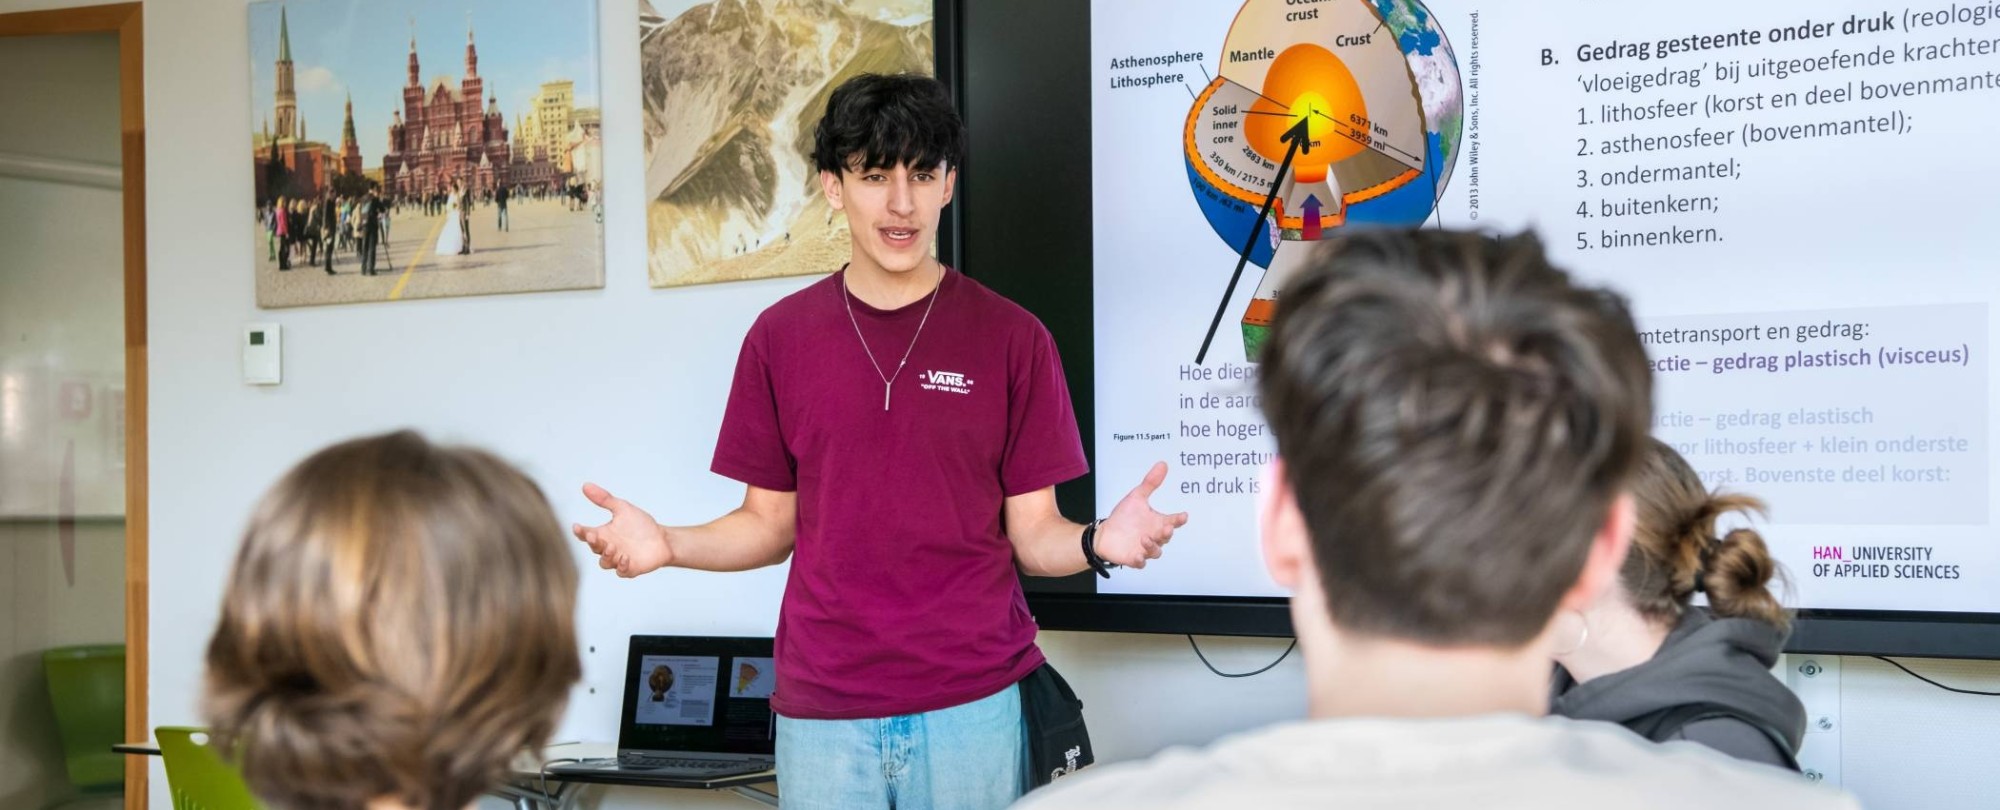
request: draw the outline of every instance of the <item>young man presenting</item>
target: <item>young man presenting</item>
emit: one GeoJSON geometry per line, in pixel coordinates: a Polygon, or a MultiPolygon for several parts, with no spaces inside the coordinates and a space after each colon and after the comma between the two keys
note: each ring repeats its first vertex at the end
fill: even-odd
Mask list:
{"type": "Polygon", "coordinates": [[[1158,463],[1104,520],[1086,528],[1057,512],[1052,486],[1088,471],[1056,351],[1047,331],[1032,315],[932,258],[931,247],[963,157],[964,130],[944,86],[926,77],[863,75],[836,88],[815,134],[814,156],[826,201],[848,218],[852,257],[843,269],[762,312],[745,338],[711,469],[748,485],[743,506],[702,526],[662,527],[641,509],[589,484],[584,494],[612,515],[603,526],[573,528],[608,567],[629,578],[671,565],[713,571],[745,570],[793,559],[777,635],[778,775],[786,808],[1004,808],[1024,790],[1026,741],[1016,683],[1043,663],[1016,574],[1063,576],[1108,563],[1138,568],[1157,556],[1187,515],[1160,515],[1147,501],[1167,473],[1158,463]]]}
{"type": "Polygon", "coordinates": [[[1654,745],[1617,726],[1546,717],[1552,652],[1576,640],[1552,630],[1556,613],[1583,608],[1616,579],[1634,520],[1627,486],[1649,427],[1651,388],[1646,356],[1623,301],[1610,292],[1577,286],[1547,261],[1533,236],[1501,238],[1436,230],[1361,234],[1326,246],[1284,291],[1260,368],[1260,393],[1278,448],[1260,517],[1264,556],[1274,580],[1292,591],[1291,612],[1308,675],[1310,720],[1241,735],[1198,752],[1172,751],[1147,762],[1095,768],[1028,800],[1032,808],[1643,808],[1854,808],[1852,799],[1779,769],[1741,763],[1692,744],[1654,745]]]}

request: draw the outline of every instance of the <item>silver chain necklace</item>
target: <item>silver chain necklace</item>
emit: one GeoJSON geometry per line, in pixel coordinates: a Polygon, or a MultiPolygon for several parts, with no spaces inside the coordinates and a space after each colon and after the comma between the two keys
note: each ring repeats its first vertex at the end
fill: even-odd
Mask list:
{"type": "Polygon", "coordinates": [[[843,300],[852,325],[862,346],[872,365],[884,384],[884,412],[889,410],[893,380],[899,376],[924,328],[942,285],[944,273],[941,263],[939,277],[918,327],[893,374],[884,374],[872,353],[853,313],[852,304],[852,294],[846,284],[845,267],[842,272],[843,300]]]}

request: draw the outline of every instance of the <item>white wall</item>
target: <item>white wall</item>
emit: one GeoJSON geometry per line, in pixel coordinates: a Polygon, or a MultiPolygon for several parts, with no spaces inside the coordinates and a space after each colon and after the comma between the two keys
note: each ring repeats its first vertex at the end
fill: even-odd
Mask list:
{"type": "MultiPolygon", "coordinates": [[[[333,439],[405,425],[498,448],[544,482],[566,521],[594,518],[573,487],[588,477],[653,508],[668,521],[703,520],[734,504],[741,488],[705,472],[737,343],[759,308],[811,280],[793,279],[657,292],[646,287],[634,0],[602,0],[607,282],[605,290],[263,312],[255,308],[252,282],[246,22],[243,0],[152,0],[146,28],[152,409],[152,723],[194,721],[201,654],[228,559],[245,515],[260,491],[292,461],[333,439]],[[241,385],[235,341],[243,321],[276,320],[286,328],[285,384],[274,390],[241,385]]],[[[1261,677],[1227,682],[1204,671],[1180,637],[1045,634],[1045,646],[1086,698],[1096,741],[1106,758],[1124,758],[1301,714],[1302,675],[1296,658],[1261,677]]],[[[1988,766],[2000,752],[1990,702],[1945,695],[1864,661],[1849,664],[1838,694],[1843,717],[1839,777],[1881,808],[1963,806],[1958,797],[1992,796],[2000,785],[1988,766]]],[[[587,567],[583,620],[591,653],[563,735],[605,738],[612,734],[623,635],[635,629],[768,633],[783,571],[727,576],[677,572],[624,583],[587,567]]],[[[1219,666],[1240,669],[1261,665],[1283,648],[1279,642],[1205,640],[1219,666]]],[[[742,807],[741,800],[623,790],[609,795],[606,807],[695,799],[688,806],[742,807]]],[[[2000,665],[1955,664],[1940,672],[1992,686],[2000,665]]],[[[60,0],[0,0],[0,11],[61,6],[60,0]]],[[[167,807],[163,776],[154,768],[153,807],[167,807]]]]}

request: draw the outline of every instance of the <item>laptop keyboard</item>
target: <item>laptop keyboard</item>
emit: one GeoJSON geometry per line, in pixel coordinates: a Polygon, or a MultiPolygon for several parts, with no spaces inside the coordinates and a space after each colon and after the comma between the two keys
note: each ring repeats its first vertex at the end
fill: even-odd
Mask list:
{"type": "Polygon", "coordinates": [[[736,760],[724,761],[631,753],[619,754],[618,760],[620,767],[639,769],[671,769],[682,772],[698,774],[746,773],[770,767],[759,763],[736,760]]]}

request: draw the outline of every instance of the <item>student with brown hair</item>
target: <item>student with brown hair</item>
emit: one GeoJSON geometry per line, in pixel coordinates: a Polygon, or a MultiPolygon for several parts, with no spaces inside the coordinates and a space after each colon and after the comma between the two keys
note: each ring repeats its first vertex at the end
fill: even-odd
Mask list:
{"type": "Polygon", "coordinates": [[[1200,751],[1171,751],[1144,763],[1095,767],[1029,798],[1034,808],[1659,808],[1852,808],[1851,798],[1774,769],[1745,766],[1697,745],[1653,745],[1615,726],[1546,716],[1550,654],[1561,643],[1555,615],[1592,604],[1617,576],[1634,520],[1629,488],[1651,421],[1651,381],[1645,353],[1623,301],[1611,292],[1579,285],[1550,264],[1534,236],[1501,237],[1433,230],[1361,232],[1323,246],[1285,287],[1258,372],[1263,408],[1278,445],[1260,515],[1263,552],[1274,580],[1291,591],[1291,613],[1307,676],[1309,720],[1238,735],[1200,751]]]}
{"type": "Polygon", "coordinates": [[[549,504],[535,484],[512,466],[480,450],[435,445],[408,431],[345,442],[315,453],[292,470],[262,499],[251,520],[226,589],[220,620],[208,648],[203,711],[218,749],[235,753],[251,790],[275,806],[305,810],[457,810],[504,777],[510,758],[545,744],[581,671],[573,627],[577,573],[549,504]]]}
{"type": "Polygon", "coordinates": [[[1551,712],[1571,718],[1615,722],[1655,741],[1692,740],[1739,758],[1799,770],[1795,757],[1805,730],[1805,711],[1798,697],[1770,674],[1787,635],[1789,615],[1768,587],[1779,569],[1756,531],[1740,527],[1718,537],[1717,519],[1732,512],[1762,512],[1762,502],[1748,496],[1710,493],[1691,466],[1670,446],[1650,439],[1631,489],[1638,508],[1632,545],[1615,586],[1584,609],[1564,613],[1560,635],[1575,641],[1559,647],[1551,712]],[[1690,606],[1696,593],[1706,594],[1708,611],[1690,606]]]}

